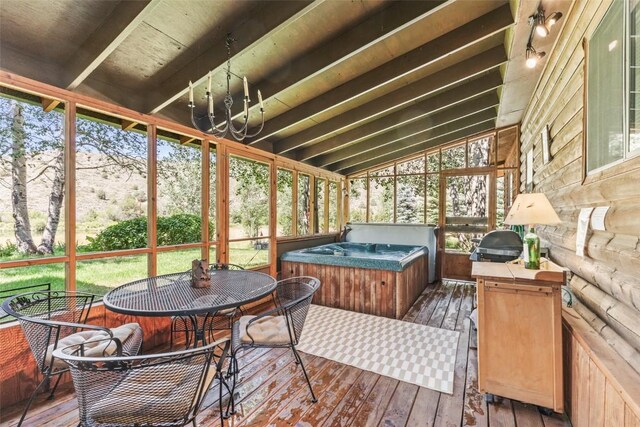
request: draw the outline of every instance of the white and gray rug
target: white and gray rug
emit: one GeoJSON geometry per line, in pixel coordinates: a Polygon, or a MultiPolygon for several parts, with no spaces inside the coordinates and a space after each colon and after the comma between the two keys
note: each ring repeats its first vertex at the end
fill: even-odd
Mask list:
{"type": "Polygon", "coordinates": [[[459,336],[459,332],[431,327],[408,322],[316,305],[311,305],[298,347],[300,351],[325,358],[420,386],[451,394],[453,390],[455,363],[459,336]]]}

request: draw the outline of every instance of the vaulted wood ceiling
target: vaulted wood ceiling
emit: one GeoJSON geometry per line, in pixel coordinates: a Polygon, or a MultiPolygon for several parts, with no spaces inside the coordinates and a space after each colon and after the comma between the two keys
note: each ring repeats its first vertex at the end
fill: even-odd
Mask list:
{"type": "MultiPolygon", "coordinates": [[[[347,174],[499,126],[519,123],[543,65],[533,70],[524,68],[524,52],[530,27],[526,21],[538,6],[537,0],[363,1],[250,1],[148,0],[126,1],[104,0],[5,0],[0,3],[0,67],[5,70],[189,125],[187,102],[187,81],[196,81],[196,100],[204,110],[206,74],[213,69],[213,94],[217,104],[221,104],[225,89],[226,50],[223,42],[228,31],[238,40],[233,47],[231,90],[239,105],[244,74],[248,77],[253,99],[258,88],[265,98],[266,122],[261,134],[247,142],[262,149],[334,171],[347,174]]],[[[571,0],[549,0],[544,3],[546,10],[567,13],[571,0]]],[[[536,49],[550,51],[556,29],[549,38],[536,42],[536,49]]],[[[257,125],[257,107],[254,102],[251,125],[257,125]]]]}

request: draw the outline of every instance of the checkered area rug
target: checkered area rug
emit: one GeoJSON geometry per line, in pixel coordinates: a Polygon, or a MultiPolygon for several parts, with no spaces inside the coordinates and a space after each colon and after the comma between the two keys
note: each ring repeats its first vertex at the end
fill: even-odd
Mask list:
{"type": "Polygon", "coordinates": [[[451,394],[453,390],[454,372],[459,332],[441,329],[408,322],[316,305],[311,305],[300,341],[296,348],[300,351],[420,386],[451,394]]]}

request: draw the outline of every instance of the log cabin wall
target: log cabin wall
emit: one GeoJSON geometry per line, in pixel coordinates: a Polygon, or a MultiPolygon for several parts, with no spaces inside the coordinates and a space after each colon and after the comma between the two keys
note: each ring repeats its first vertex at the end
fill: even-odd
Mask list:
{"type": "MultiPolygon", "coordinates": [[[[549,247],[551,260],[570,269],[573,274],[569,284],[576,297],[575,310],[609,345],[612,350],[638,372],[640,372],[640,228],[640,193],[638,186],[640,175],[640,158],[636,157],[584,177],[583,167],[584,157],[583,147],[585,79],[585,52],[582,41],[591,36],[611,4],[612,0],[592,1],[576,0],[572,5],[553,49],[547,53],[548,61],[524,114],[521,129],[521,192],[542,192],[546,194],[562,221],[561,225],[537,227],[544,246],[549,247]],[[588,231],[584,258],[576,255],[576,240],[577,220],[581,207],[610,206],[606,221],[606,231],[588,231]],[[551,161],[543,163],[541,131],[549,125],[551,161]],[[533,184],[526,185],[526,156],[533,148],[533,184]]],[[[589,370],[579,372],[582,378],[570,378],[571,382],[589,382],[589,370]]],[[[568,400],[581,398],[572,391],[567,396],[568,400]]]]}

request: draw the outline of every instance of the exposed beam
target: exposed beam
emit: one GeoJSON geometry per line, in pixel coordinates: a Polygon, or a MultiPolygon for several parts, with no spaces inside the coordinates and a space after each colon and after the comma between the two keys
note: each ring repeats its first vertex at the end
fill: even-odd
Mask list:
{"type": "Polygon", "coordinates": [[[195,140],[197,138],[193,137],[185,136],[181,136],[179,142],[181,143],[179,144],[185,145],[195,140]]]}
{"type": "Polygon", "coordinates": [[[356,128],[311,146],[300,149],[295,152],[297,160],[303,161],[321,155],[316,159],[310,163],[323,166],[333,162],[324,162],[331,152],[352,145],[398,127],[403,126],[422,118],[465,101],[479,94],[494,88],[502,83],[500,76],[496,72],[456,87],[383,117],[375,121],[356,128]]]}
{"type": "Polygon", "coordinates": [[[41,97],[41,102],[43,109],[45,112],[49,112],[56,108],[60,103],[62,101],[41,97]]]}
{"type": "MultiPolygon", "coordinates": [[[[426,20],[447,1],[443,0],[422,2],[394,2],[361,22],[334,36],[322,45],[286,64],[273,74],[287,77],[274,79],[272,75],[261,81],[255,83],[256,87],[260,87],[263,94],[267,95],[265,102],[276,99],[279,93],[285,90],[294,90],[315,77],[340,64],[353,58],[377,43],[381,43],[411,26],[426,20]]],[[[239,112],[233,119],[240,119],[243,113],[239,112]]],[[[257,109],[258,105],[254,105],[252,109],[257,109]]]]}
{"type": "Polygon", "coordinates": [[[387,94],[371,102],[364,104],[306,130],[274,143],[274,153],[283,153],[315,142],[319,142],[375,119],[391,113],[398,109],[404,108],[411,103],[417,102],[435,93],[496,67],[507,60],[503,46],[498,46],[468,59],[387,94]]]}
{"type": "Polygon", "coordinates": [[[121,119],[121,129],[125,131],[127,131],[131,130],[137,126],[138,124],[138,122],[125,119],[121,119]]]}
{"type": "Polygon", "coordinates": [[[482,123],[476,124],[466,128],[461,129],[455,132],[435,138],[420,145],[403,149],[394,153],[366,160],[359,164],[350,168],[345,169],[340,172],[345,175],[349,175],[411,155],[434,147],[458,140],[470,137],[479,133],[491,130],[495,128],[495,118],[482,123]]]}
{"type": "Polygon", "coordinates": [[[493,91],[474,99],[439,112],[405,126],[376,136],[320,157],[311,164],[324,166],[345,160],[391,144],[395,146],[402,145],[410,146],[412,142],[419,143],[423,141],[426,133],[446,124],[475,114],[479,112],[489,113],[488,109],[492,109],[491,114],[495,113],[495,108],[499,103],[497,92],[493,91]]]}
{"type": "Polygon", "coordinates": [[[140,24],[160,4],[162,0],[139,0],[135,1],[123,1],[118,4],[109,16],[105,18],[101,26],[81,45],[68,64],[65,71],[65,80],[63,86],[70,90],[77,88],[140,24]]]}
{"type": "MultiPolygon", "coordinates": [[[[249,144],[254,144],[303,121],[335,108],[373,90],[381,87],[470,46],[505,29],[513,24],[513,18],[507,4],[433,40],[350,81],[296,107],[266,122],[264,128],[259,137],[252,140],[249,144]]],[[[421,4],[417,2],[406,2],[412,6],[421,4]]]]}
{"type": "Polygon", "coordinates": [[[349,158],[333,164],[329,166],[329,170],[342,170],[347,169],[372,159],[388,155],[395,155],[400,151],[423,145],[427,142],[436,138],[457,132],[458,130],[466,128],[495,119],[497,112],[494,107],[490,110],[485,110],[474,114],[434,128],[425,133],[399,141],[393,144],[384,146],[379,149],[371,150],[358,156],[349,158]]]}
{"type": "MultiPolygon", "coordinates": [[[[242,35],[234,43],[234,48],[237,56],[250,51],[262,42],[269,39],[275,34],[286,29],[292,23],[298,20],[322,4],[323,1],[310,2],[306,0],[279,3],[276,8],[269,1],[261,2],[251,15],[259,18],[259,25],[254,21],[248,22],[244,20],[233,24],[229,31],[234,32],[235,27],[242,35]]],[[[188,92],[188,81],[193,81],[195,87],[204,82],[210,70],[214,73],[222,73],[226,64],[227,51],[223,48],[226,35],[221,33],[219,40],[212,40],[210,49],[206,50],[187,64],[164,80],[153,93],[146,110],[153,114],[157,113],[188,92]]],[[[246,16],[248,21],[251,16],[246,16]]]]}

